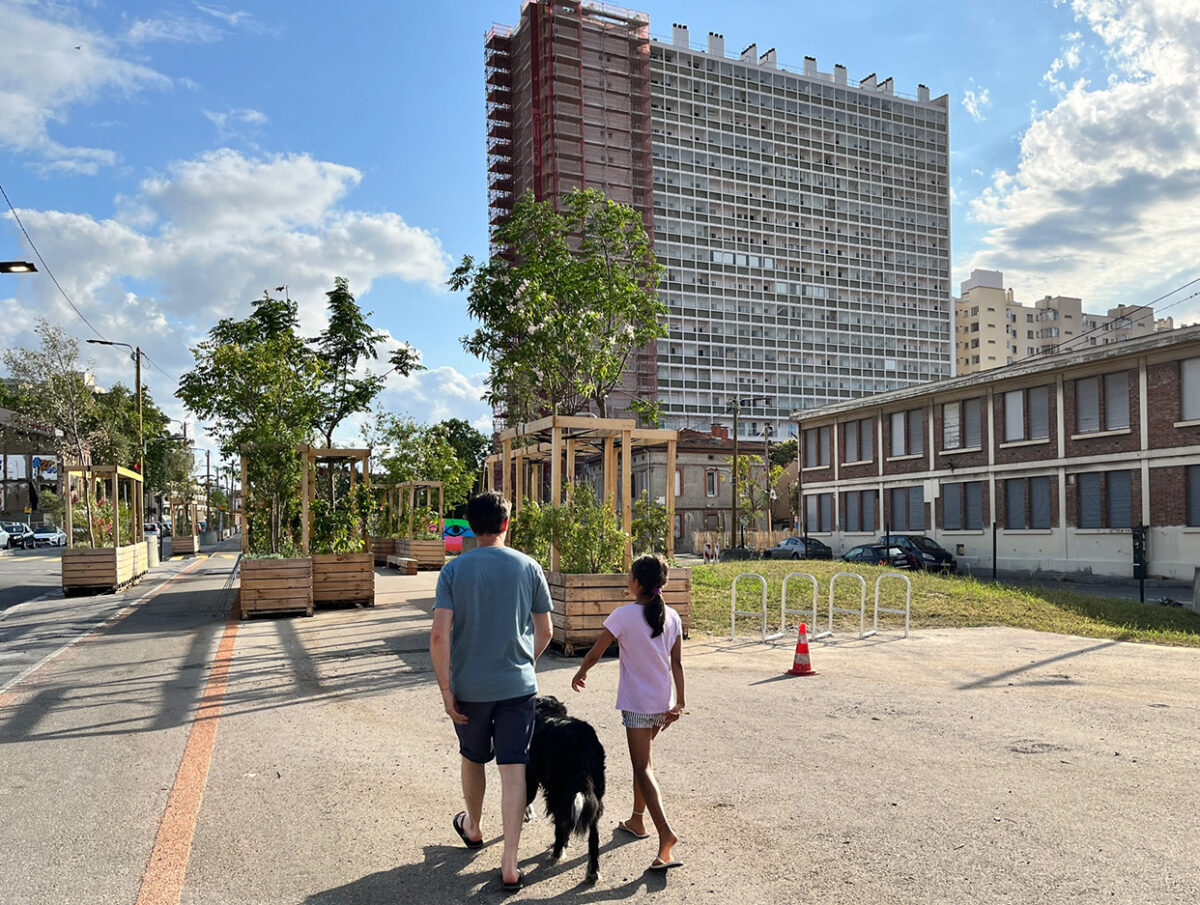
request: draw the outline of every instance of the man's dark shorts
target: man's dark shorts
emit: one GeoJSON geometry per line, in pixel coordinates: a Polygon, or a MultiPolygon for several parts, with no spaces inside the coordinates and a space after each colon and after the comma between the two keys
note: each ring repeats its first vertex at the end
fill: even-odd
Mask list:
{"type": "Polygon", "coordinates": [[[478,763],[487,763],[495,757],[498,764],[527,764],[529,760],[529,749],[533,733],[535,709],[534,704],[535,695],[531,695],[491,702],[472,702],[458,701],[458,710],[469,718],[466,725],[454,724],[460,743],[460,752],[466,759],[478,763]]]}

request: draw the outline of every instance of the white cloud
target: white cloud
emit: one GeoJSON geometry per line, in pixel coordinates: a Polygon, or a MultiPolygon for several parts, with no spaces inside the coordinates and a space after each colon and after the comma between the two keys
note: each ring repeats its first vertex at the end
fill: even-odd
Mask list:
{"type": "MultiPolygon", "coordinates": [[[[298,301],[305,335],[315,335],[324,325],[325,295],[337,275],[346,276],[357,297],[367,296],[374,281],[389,277],[420,283],[442,292],[451,261],[436,237],[392,212],[364,212],[343,207],[345,197],[363,178],[357,170],[304,155],[247,156],[225,149],[175,164],[162,173],[145,179],[134,196],[118,199],[118,214],[109,220],[66,211],[21,210],[19,214],[65,290],[91,323],[108,338],[140,343],[172,380],[151,369],[146,372],[156,399],[165,403],[175,390],[174,379],[193,364],[189,351],[221,316],[244,316],[263,290],[287,283],[289,296],[298,301]]],[[[480,411],[475,381],[455,378],[449,369],[440,369],[409,383],[393,383],[393,389],[431,413],[453,410],[462,418],[480,411]]],[[[34,274],[24,288],[33,296],[20,310],[35,310],[81,336],[91,335],[43,274],[34,274]]],[[[30,321],[8,316],[0,320],[0,348],[35,344],[30,321]]],[[[100,381],[130,380],[120,356],[98,358],[100,381]]],[[[436,316],[427,311],[405,311],[403,303],[392,303],[377,322],[436,316]]]]}
{"type": "Polygon", "coordinates": [[[961,103],[973,120],[977,122],[987,119],[984,112],[991,104],[989,89],[985,88],[976,89],[972,87],[965,90],[961,103]]]}
{"type": "Polygon", "coordinates": [[[236,108],[224,112],[204,111],[204,116],[217,127],[219,139],[225,140],[238,134],[244,127],[248,127],[252,130],[267,123],[269,118],[261,111],[249,108],[236,108]]]}
{"type": "Polygon", "coordinates": [[[104,95],[134,95],[146,89],[166,89],[171,83],[169,78],[145,66],[122,58],[116,41],[73,19],[69,8],[38,6],[21,0],[0,0],[0,21],[4,21],[4,47],[0,55],[0,146],[32,157],[44,172],[92,173],[117,161],[117,154],[105,149],[65,146],[50,137],[50,124],[65,121],[72,107],[91,102],[104,95]]]}
{"type": "Polygon", "coordinates": [[[222,38],[222,30],[206,21],[176,13],[169,13],[161,16],[135,20],[126,31],[125,38],[129,43],[138,44],[160,41],[167,41],[185,43],[214,43],[222,38]]]}
{"type": "Polygon", "coordinates": [[[492,430],[492,417],[490,407],[480,400],[483,393],[485,373],[466,375],[451,367],[445,366],[415,373],[405,378],[390,377],[379,402],[384,408],[399,415],[411,417],[419,422],[430,423],[452,418],[464,419],[490,437],[492,430]]]}
{"type": "MultiPolygon", "coordinates": [[[[1144,302],[1162,287],[1178,284],[1195,275],[1195,216],[1200,195],[1200,0],[1074,0],[1072,8],[1088,39],[1068,34],[1063,66],[1069,65],[1071,49],[1083,40],[1097,41],[1110,72],[1105,86],[1093,87],[1081,78],[1063,92],[1054,106],[1036,114],[1021,140],[1020,162],[1014,170],[996,172],[989,187],[971,203],[972,219],[990,225],[984,248],[966,262],[966,268],[1002,269],[1019,296],[1034,298],[1057,294],[1083,297],[1089,310],[1100,310],[1120,302],[1144,302]]],[[[1166,312],[1180,318],[1196,318],[1200,307],[1166,312]]]]}

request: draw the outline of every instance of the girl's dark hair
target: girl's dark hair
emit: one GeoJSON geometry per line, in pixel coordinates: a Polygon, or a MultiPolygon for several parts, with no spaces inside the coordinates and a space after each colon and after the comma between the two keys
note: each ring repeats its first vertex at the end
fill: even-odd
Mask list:
{"type": "Polygon", "coordinates": [[[668,572],[667,562],[658,554],[644,554],[633,561],[631,568],[632,577],[650,598],[643,606],[644,617],[652,630],[651,637],[657,637],[662,634],[665,622],[665,605],[661,592],[666,583],[668,572]]]}

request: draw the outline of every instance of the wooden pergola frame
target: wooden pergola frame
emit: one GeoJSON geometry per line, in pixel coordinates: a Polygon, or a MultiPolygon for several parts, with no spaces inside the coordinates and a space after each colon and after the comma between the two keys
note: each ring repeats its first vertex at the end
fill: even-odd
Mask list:
{"type": "MultiPolygon", "coordinates": [[[[542,488],[547,461],[550,468],[550,505],[561,506],[560,490],[564,474],[569,477],[566,496],[569,501],[577,458],[600,460],[603,486],[603,499],[616,509],[619,498],[623,531],[632,534],[632,460],[635,449],[666,444],[667,451],[666,507],[668,512],[668,528],[665,543],[668,559],[674,555],[675,469],[678,432],[674,430],[639,428],[633,419],[599,418],[553,415],[503,430],[499,436],[503,450],[486,458],[487,488],[508,494],[516,515],[527,490],[525,473],[528,468],[533,470],[532,486],[542,488]],[[495,467],[498,463],[501,467],[498,487],[495,467]]],[[[632,542],[631,538],[626,544],[624,567],[628,569],[632,560],[632,542]]],[[[552,549],[550,569],[555,572],[560,567],[557,547],[552,549]]]]}
{"type": "MultiPolygon", "coordinates": [[[[326,448],[314,447],[308,444],[299,444],[297,450],[301,457],[301,496],[302,506],[301,529],[301,548],[303,555],[310,556],[311,523],[312,517],[311,507],[312,497],[315,487],[315,479],[310,485],[309,474],[311,468],[314,472],[318,461],[351,461],[350,482],[351,491],[357,486],[357,471],[353,464],[361,461],[364,485],[369,489],[371,485],[369,467],[371,449],[351,448],[326,448]]],[[[364,552],[370,552],[370,536],[368,527],[363,529],[361,540],[364,552]]]]}
{"type": "MultiPolygon", "coordinates": [[[[200,511],[202,507],[201,501],[196,498],[184,499],[171,497],[168,504],[171,514],[173,536],[179,536],[178,527],[177,512],[182,512],[190,525],[190,536],[195,537],[199,536],[198,524],[200,511]]],[[[208,520],[208,512],[205,506],[205,520],[208,520]]]]}
{"type": "Polygon", "coordinates": [[[438,501],[437,512],[440,525],[440,535],[444,539],[445,529],[444,496],[444,483],[439,481],[409,481],[394,485],[398,494],[403,491],[407,491],[406,504],[408,516],[407,537],[410,542],[414,540],[414,524],[415,508],[418,490],[425,490],[426,505],[432,507],[432,492],[435,488],[438,492],[438,501]]]}
{"type": "Polygon", "coordinates": [[[119,492],[121,479],[128,481],[132,489],[130,505],[132,522],[131,536],[135,544],[144,541],[144,495],[143,478],[138,472],[115,465],[59,465],[64,485],[64,524],[67,548],[74,547],[71,497],[73,476],[77,475],[86,480],[105,482],[106,478],[110,483],[113,502],[113,548],[120,548],[119,506],[120,500],[119,492]]]}

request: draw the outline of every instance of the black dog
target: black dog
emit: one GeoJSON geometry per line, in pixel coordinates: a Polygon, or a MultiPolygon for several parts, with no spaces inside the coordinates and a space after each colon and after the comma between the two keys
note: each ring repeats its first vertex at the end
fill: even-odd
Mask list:
{"type": "Polygon", "coordinates": [[[536,698],[535,726],[530,748],[530,761],[527,767],[527,806],[532,804],[540,785],[547,813],[555,822],[554,861],[559,860],[572,832],[579,836],[588,833],[588,865],[586,882],[595,882],[599,875],[599,849],[598,824],[603,812],[603,797],[605,790],[605,752],[592,726],[585,721],[568,716],[564,705],[552,695],[536,698]]]}

